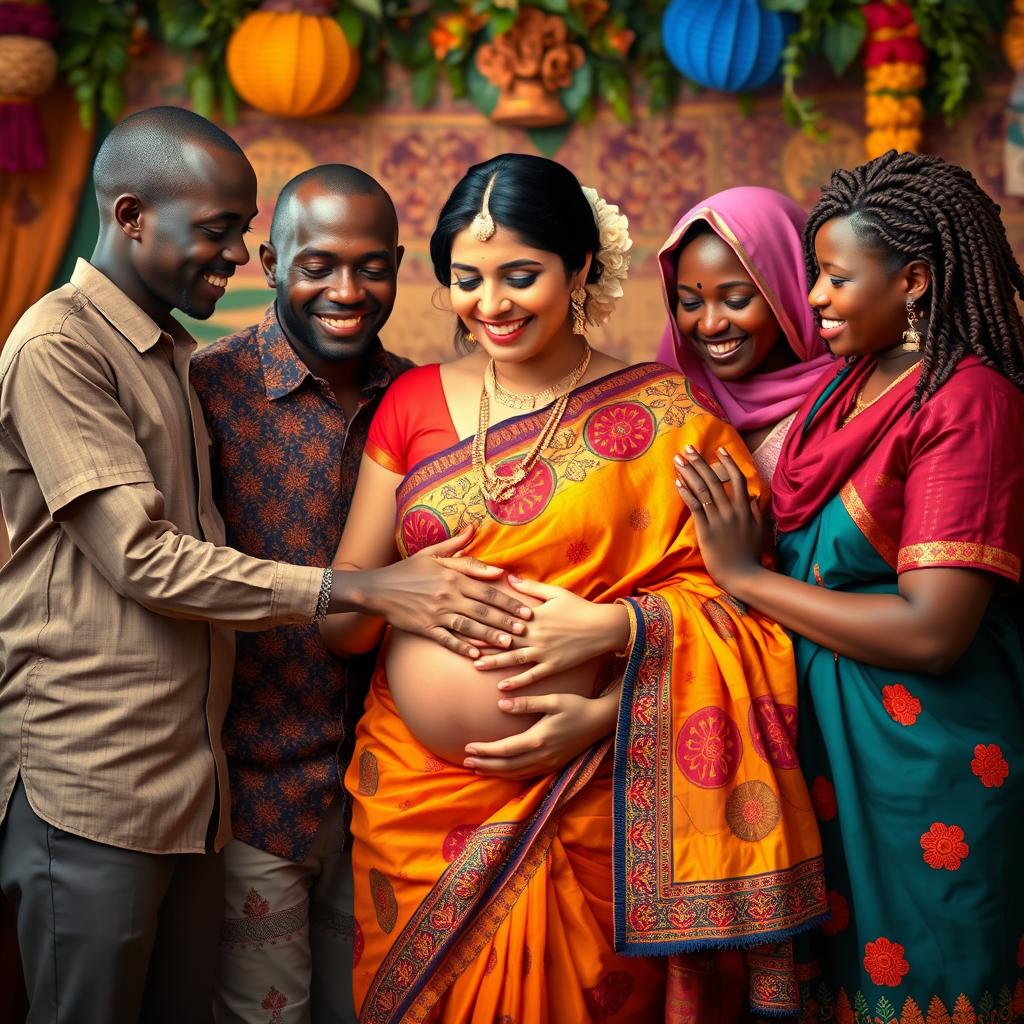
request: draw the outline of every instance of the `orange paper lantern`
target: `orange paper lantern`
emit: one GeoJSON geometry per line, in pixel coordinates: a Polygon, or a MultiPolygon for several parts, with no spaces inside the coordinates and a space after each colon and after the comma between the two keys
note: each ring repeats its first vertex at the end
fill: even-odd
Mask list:
{"type": "Polygon", "coordinates": [[[353,90],[358,74],[358,55],[348,42],[337,22],[331,17],[329,4],[313,2],[283,3],[279,0],[269,0],[241,22],[229,40],[226,56],[228,72],[233,85],[242,98],[252,106],[272,114],[289,117],[309,117],[324,113],[340,105],[353,90]]]}

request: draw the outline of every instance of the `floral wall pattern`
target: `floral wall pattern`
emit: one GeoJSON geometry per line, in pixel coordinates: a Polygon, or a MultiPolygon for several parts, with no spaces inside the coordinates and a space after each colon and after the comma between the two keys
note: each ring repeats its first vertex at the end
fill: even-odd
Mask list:
{"type": "MultiPolygon", "coordinates": [[[[557,158],[629,216],[634,243],[634,264],[624,297],[606,329],[594,333],[594,341],[628,360],[650,359],[657,347],[665,317],[656,268],[656,252],[680,213],[710,193],[737,184],[759,184],[778,188],[809,207],[832,167],[863,161],[863,95],[855,84],[835,85],[824,79],[815,88],[828,102],[830,137],[822,142],[786,125],[778,97],[770,92],[754,100],[750,114],[741,113],[734,96],[710,92],[681,100],[673,115],[650,115],[638,109],[633,123],[625,126],[604,110],[587,126],[574,125],[557,158]]],[[[363,115],[339,113],[301,121],[282,121],[244,107],[231,131],[253,162],[260,180],[259,215],[251,237],[254,259],[237,273],[213,320],[189,326],[205,342],[253,322],[270,300],[254,252],[268,233],[275,195],[289,177],[318,162],[353,162],[376,176],[395,198],[406,255],[400,274],[398,303],[384,336],[389,348],[422,362],[451,356],[452,314],[442,308],[448,296],[439,292],[429,262],[428,241],[439,206],[467,166],[505,150],[536,152],[523,130],[494,126],[469,106],[443,97],[426,112],[412,107],[408,78],[396,71],[386,105],[363,115]]],[[[984,187],[1001,203],[1012,243],[1024,258],[1024,200],[1003,193],[1003,146],[1009,77],[990,80],[985,95],[955,129],[936,127],[929,135],[929,150],[970,167],[984,187]]],[[[131,79],[127,110],[179,100],[180,63],[156,51],[131,79]]]]}

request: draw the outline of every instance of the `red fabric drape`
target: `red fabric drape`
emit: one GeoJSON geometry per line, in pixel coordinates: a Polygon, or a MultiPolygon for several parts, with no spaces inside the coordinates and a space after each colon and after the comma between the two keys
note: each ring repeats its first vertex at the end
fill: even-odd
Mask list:
{"type": "MultiPolygon", "coordinates": [[[[60,85],[38,101],[49,152],[48,166],[43,171],[0,175],[0,279],[5,283],[0,293],[0,347],[23,312],[47,291],[60,263],[76,219],[82,188],[88,178],[93,150],[93,131],[81,126],[77,105],[69,91],[60,85]]],[[[17,945],[13,907],[0,895],[0,1024],[19,1024],[25,1019],[26,1007],[17,945]]],[[[0,565],[10,556],[6,532],[0,519],[0,565]]]]}
{"type": "Polygon", "coordinates": [[[76,219],[82,189],[88,178],[93,152],[93,130],[82,128],[77,104],[67,88],[59,86],[37,101],[46,133],[49,158],[46,169],[38,172],[0,173],[0,279],[5,283],[0,295],[0,347],[5,342],[12,328],[24,311],[46,292],[61,262],[76,219]]]}

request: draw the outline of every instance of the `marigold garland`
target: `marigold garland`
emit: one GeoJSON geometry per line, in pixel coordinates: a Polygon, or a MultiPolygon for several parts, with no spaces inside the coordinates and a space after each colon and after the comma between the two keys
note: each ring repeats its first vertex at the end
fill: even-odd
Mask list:
{"type": "Polygon", "coordinates": [[[920,150],[924,109],[918,94],[925,84],[926,51],[920,41],[919,30],[910,7],[901,0],[880,0],[864,4],[862,10],[867,28],[867,37],[864,50],[865,84],[865,120],[868,130],[865,141],[867,156],[871,159],[891,149],[914,152],[920,150]]]}

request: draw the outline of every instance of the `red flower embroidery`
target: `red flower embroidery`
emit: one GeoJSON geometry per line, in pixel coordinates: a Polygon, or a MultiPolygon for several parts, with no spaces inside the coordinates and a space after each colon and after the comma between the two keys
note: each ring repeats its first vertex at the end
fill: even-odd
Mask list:
{"type": "Polygon", "coordinates": [[[820,927],[824,935],[833,936],[845,930],[849,924],[849,907],[847,901],[843,895],[833,890],[828,890],[826,894],[830,912],[831,918],[820,927]]]}
{"type": "Polygon", "coordinates": [[[497,951],[492,947],[489,952],[484,972],[485,976],[490,974],[497,968],[498,960],[497,951]]]}
{"type": "Polygon", "coordinates": [[[403,519],[401,529],[406,549],[410,556],[425,547],[445,540],[449,535],[449,529],[443,518],[433,509],[426,506],[415,506],[407,512],[403,519]]]}
{"type": "Polygon", "coordinates": [[[268,913],[270,906],[269,901],[262,897],[255,888],[250,888],[243,906],[243,912],[245,916],[251,919],[257,919],[263,917],[268,913]]]}
{"type": "MultiPolygon", "coordinates": [[[[524,480],[520,483],[512,497],[502,502],[486,501],[487,509],[498,522],[508,525],[523,525],[537,518],[547,506],[555,491],[557,483],[556,473],[550,464],[543,459],[539,459],[532,467],[524,480]]],[[[497,465],[495,472],[500,477],[511,476],[519,466],[519,459],[513,458],[497,465]]]]}
{"type": "Polygon", "coordinates": [[[977,744],[974,749],[974,757],[971,763],[972,772],[980,779],[986,788],[1001,787],[1009,772],[1009,767],[999,746],[995,744],[977,744]]]}
{"type": "Polygon", "coordinates": [[[262,1001],[261,1005],[263,1009],[270,1010],[279,1010],[286,1006],[288,1002],[287,997],[272,985],[267,994],[262,1001]]]}
{"type": "Polygon", "coordinates": [[[819,776],[814,779],[811,788],[811,797],[817,817],[822,821],[830,821],[837,816],[837,803],[833,785],[823,776],[819,776]]]}
{"type": "Polygon", "coordinates": [[[904,726],[913,725],[922,709],[921,702],[909,692],[903,684],[896,683],[882,687],[883,707],[893,720],[904,726]]]}
{"type": "Polygon", "coordinates": [[[895,987],[900,985],[904,976],[909,972],[909,965],[904,955],[904,946],[881,937],[874,941],[866,943],[863,963],[874,985],[895,987]]]}
{"type": "Polygon", "coordinates": [[[460,856],[466,844],[478,826],[471,824],[464,824],[453,829],[446,835],[442,845],[442,855],[445,861],[449,863],[460,856]]]}
{"type": "Polygon", "coordinates": [[[601,1020],[616,1015],[625,1006],[633,992],[636,983],[631,975],[622,971],[612,971],[602,976],[594,987],[583,990],[584,1002],[593,1020],[601,1020]]]}
{"type": "Polygon", "coordinates": [[[696,712],[687,719],[677,736],[676,749],[677,764],[689,781],[702,788],[720,788],[731,782],[737,771],[743,751],[739,730],[731,718],[720,708],[709,706],[696,712]]]}
{"type": "Polygon", "coordinates": [[[643,507],[636,507],[630,512],[629,521],[630,526],[633,530],[640,531],[647,529],[650,525],[652,521],[652,517],[650,511],[643,507]]]}
{"type": "Polygon", "coordinates": [[[591,551],[590,545],[585,540],[577,539],[569,544],[566,550],[566,560],[571,564],[579,564],[586,560],[591,551]]]}
{"type": "Polygon", "coordinates": [[[962,860],[969,855],[969,847],[964,840],[964,830],[958,826],[936,822],[920,837],[920,844],[924,852],[924,860],[933,869],[959,870],[962,860]]]}
{"type": "Polygon", "coordinates": [[[592,414],[584,426],[584,439],[592,451],[606,459],[624,461],[636,458],[647,450],[653,442],[656,432],[656,421],[650,410],[640,403],[629,401],[606,407],[592,414]]]}

